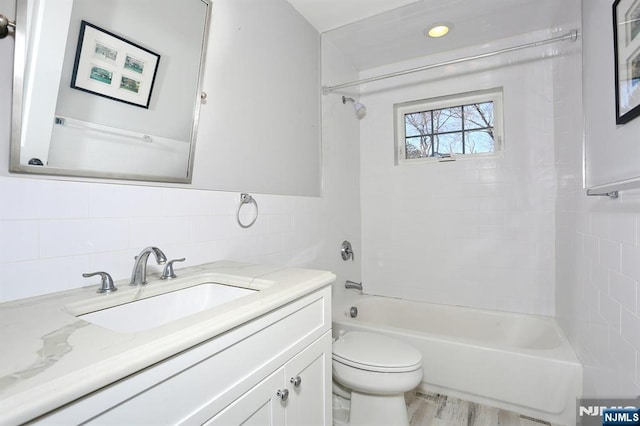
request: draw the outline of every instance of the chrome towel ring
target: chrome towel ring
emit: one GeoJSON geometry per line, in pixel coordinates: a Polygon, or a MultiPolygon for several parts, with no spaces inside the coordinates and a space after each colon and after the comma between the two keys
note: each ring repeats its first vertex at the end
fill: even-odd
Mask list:
{"type": "Polygon", "coordinates": [[[238,223],[240,227],[244,228],[248,228],[252,226],[256,221],[258,217],[258,204],[252,196],[247,193],[241,193],[240,198],[240,203],[237,210],[236,217],[238,223]],[[243,205],[250,204],[255,205],[255,217],[247,224],[243,224],[240,218],[240,211],[243,205]]]}

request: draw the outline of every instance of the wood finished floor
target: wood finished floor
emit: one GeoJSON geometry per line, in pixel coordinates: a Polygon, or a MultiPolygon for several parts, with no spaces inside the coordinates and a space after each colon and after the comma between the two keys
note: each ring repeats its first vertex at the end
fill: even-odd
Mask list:
{"type": "Polygon", "coordinates": [[[408,408],[410,426],[542,426],[551,424],[538,420],[529,418],[516,413],[482,405],[442,395],[418,393],[412,399],[408,408]]]}

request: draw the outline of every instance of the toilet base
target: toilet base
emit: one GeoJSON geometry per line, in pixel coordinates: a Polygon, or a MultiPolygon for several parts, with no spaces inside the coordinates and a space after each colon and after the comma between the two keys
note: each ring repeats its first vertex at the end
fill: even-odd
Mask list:
{"type": "Polygon", "coordinates": [[[388,395],[374,395],[361,393],[356,391],[351,391],[351,397],[349,425],[352,426],[409,426],[407,407],[405,401],[404,394],[388,395]]]}
{"type": "Polygon", "coordinates": [[[350,395],[348,400],[341,396],[333,394],[332,397],[332,406],[333,422],[333,426],[349,426],[350,400],[350,395]]]}

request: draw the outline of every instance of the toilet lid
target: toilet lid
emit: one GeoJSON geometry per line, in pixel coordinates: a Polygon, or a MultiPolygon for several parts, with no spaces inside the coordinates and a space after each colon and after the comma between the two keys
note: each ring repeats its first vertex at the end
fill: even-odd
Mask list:
{"type": "Polygon", "coordinates": [[[422,366],[422,353],[412,346],[396,339],[382,335],[364,332],[353,331],[346,333],[333,343],[333,359],[347,365],[366,370],[386,372],[403,372],[416,370],[422,366]]]}

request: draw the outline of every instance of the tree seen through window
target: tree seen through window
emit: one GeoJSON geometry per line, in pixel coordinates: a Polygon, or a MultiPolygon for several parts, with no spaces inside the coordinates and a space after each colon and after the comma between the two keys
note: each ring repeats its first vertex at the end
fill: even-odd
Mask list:
{"type": "Polygon", "coordinates": [[[440,157],[452,154],[468,154],[491,153],[495,152],[494,127],[494,106],[493,101],[416,112],[405,114],[405,147],[406,159],[433,157],[440,157]]]}

